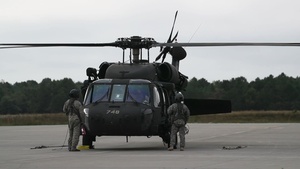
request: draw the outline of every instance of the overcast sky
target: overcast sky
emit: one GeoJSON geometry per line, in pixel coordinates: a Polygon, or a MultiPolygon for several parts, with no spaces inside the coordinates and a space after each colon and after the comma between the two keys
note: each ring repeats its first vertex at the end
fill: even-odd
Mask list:
{"type": "MultiPolygon", "coordinates": [[[[37,42],[113,42],[120,37],[128,37],[136,35],[144,37],[152,37],[159,42],[166,42],[170,32],[176,10],[179,11],[174,31],[179,31],[178,42],[300,42],[300,0],[294,0],[153,0],[149,1],[139,0],[31,0],[0,0],[0,43],[37,42]]],[[[187,47],[186,50],[188,54],[187,58],[180,63],[180,71],[188,77],[204,78],[211,82],[218,80],[229,80],[233,78],[242,76],[251,81],[258,77],[265,78],[271,74],[277,76],[284,71],[285,75],[296,77],[300,75],[300,47],[187,47]]],[[[0,79],[10,83],[34,80],[38,82],[47,77],[52,79],[59,80],[65,77],[72,78],[75,82],[86,80],[86,67],[98,67],[103,61],[114,62],[122,60],[122,50],[114,47],[88,48],[62,48],[44,48],[10,49],[0,50],[0,79]]],[[[151,48],[151,61],[154,61],[159,52],[159,48],[151,48]]]]}

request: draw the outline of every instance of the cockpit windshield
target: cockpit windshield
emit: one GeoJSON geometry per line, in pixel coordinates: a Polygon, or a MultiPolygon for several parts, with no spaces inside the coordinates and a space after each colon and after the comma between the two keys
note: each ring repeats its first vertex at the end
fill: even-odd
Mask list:
{"type": "Polygon", "coordinates": [[[122,84],[114,84],[113,87],[110,101],[117,102],[123,102],[124,100],[126,85],[122,84]]]}
{"type": "Polygon", "coordinates": [[[111,84],[94,84],[88,91],[88,92],[84,101],[84,104],[87,105],[92,103],[101,102],[129,102],[133,102],[145,104],[150,104],[150,91],[149,84],[111,84]]]}
{"type": "Polygon", "coordinates": [[[88,92],[87,96],[86,96],[84,104],[86,105],[90,103],[93,103],[103,101],[108,101],[110,92],[111,85],[107,84],[103,84],[99,85],[94,85],[88,92]]]}
{"type": "Polygon", "coordinates": [[[128,87],[126,101],[129,102],[136,102],[145,104],[149,104],[150,102],[150,96],[149,85],[145,84],[129,84],[128,87]]]}

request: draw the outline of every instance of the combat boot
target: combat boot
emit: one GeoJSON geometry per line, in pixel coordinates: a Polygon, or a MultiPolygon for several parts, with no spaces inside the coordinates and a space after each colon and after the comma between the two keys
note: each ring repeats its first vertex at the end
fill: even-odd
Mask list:
{"type": "Polygon", "coordinates": [[[168,151],[173,151],[174,150],[173,146],[170,146],[168,149],[168,151]]]}
{"type": "Polygon", "coordinates": [[[78,149],[71,149],[73,150],[69,150],[72,151],[81,151],[78,149]]]}

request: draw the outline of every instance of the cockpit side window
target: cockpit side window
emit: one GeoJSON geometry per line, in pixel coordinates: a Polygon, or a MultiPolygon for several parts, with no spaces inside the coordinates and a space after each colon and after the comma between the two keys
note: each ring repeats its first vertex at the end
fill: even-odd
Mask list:
{"type": "Polygon", "coordinates": [[[87,105],[91,103],[91,96],[92,90],[91,89],[89,90],[88,91],[85,96],[84,101],[84,105],[87,105]]]}
{"type": "Polygon", "coordinates": [[[129,84],[128,87],[126,99],[126,102],[136,102],[146,104],[150,104],[150,94],[149,85],[147,84],[129,84]]]}
{"type": "Polygon", "coordinates": [[[160,102],[161,102],[158,90],[155,86],[153,89],[153,102],[155,107],[160,107],[160,102]]]}
{"type": "Polygon", "coordinates": [[[119,102],[123,102],[124,100],[126,85],[124,84],[114,84],[113,87],[110,101],[119,102]]]}

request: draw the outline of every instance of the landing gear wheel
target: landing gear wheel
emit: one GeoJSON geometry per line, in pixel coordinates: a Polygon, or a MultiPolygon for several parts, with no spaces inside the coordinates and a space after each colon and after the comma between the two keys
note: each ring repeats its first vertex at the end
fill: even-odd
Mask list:
{"type": "Polygon", "coordinates": [[[87,146],[89,146],[89,149],[94,149],[93,142],[94,141],[96,141],[96,136],[91,136],[93,135],[85,134],[87,135],[83,135],[82,141],[82,145],[87,146]]]}
{"type": "Polygon", "coordinates": [[[168,145],[168,149],[170,146],[170,134],[171,133],[167,132],[162,135],[159,136],[162,138],[162,139],[164,143],[168,145]]]}

